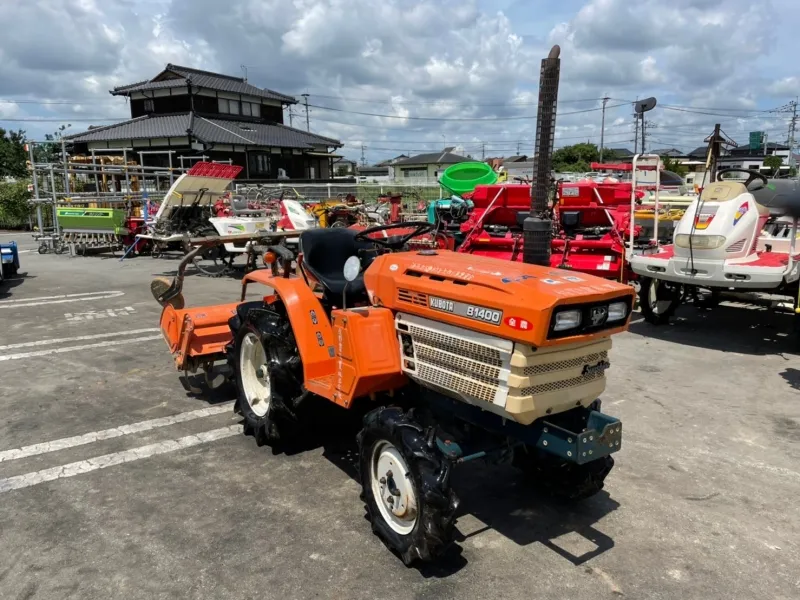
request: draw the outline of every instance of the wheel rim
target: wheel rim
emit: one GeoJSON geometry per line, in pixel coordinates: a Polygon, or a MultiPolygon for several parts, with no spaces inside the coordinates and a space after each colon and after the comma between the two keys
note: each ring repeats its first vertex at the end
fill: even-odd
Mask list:
{"type": "Polygon", "coordinates": [[[370,473],[371,485],[374,498],[384,520],[394,532],[407,536],[414,528],[418,519],[417,500],[410,472],[407,465],[397,448],[387,441],[383,440],[376,443],[372,451],[370,473]]]}
{"type": "Polygon", "coordinates": [[[659,293],[663,298],[664,292],[671,291],[659,280],[655,279],[651,281],[649,298],[650,307],[653,313],[657,315],[662,315],[668,311],[672,304],[673,300],[671,299],[659,299],[659,293]]]}
{"type": "Polygon", "coordinates": [[[269,410],[271,397],[271,388],[265,353],[262,343],[255,334],[249,333],[243,338],[240,353],[240,379],[246,401],[255,415],[262,417],[266,415],[269,410]]]}

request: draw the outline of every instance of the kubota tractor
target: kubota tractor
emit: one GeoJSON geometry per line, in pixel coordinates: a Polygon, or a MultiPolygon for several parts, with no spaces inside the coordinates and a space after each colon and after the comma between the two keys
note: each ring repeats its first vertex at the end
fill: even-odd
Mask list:
{"type": "Polygon", "coordinates": [[[585,274],[436,249],[407,250],[410,239],[431,232],[432,223],[404,222],[356,231],[342,227],[302,231],[298,256],[281,245],[271,246],[264,258],[271,268],[250,272],[244,277],[241,299],[228,304],[184,309],[182,279],[153,281],[153,293],[162,305],[161,328],[180,368],[226,360],[238,392],[236,408],[244,420],[244,432],[274,447],[303,429],[302,412],[326,402],[366,413],[358,436],[361,494],[373,529],[405,563],[436,558],[453,538],[458,501],[450,483],[454,466],[475,459],[514,463],[555,495],[572,500],[589,497],[600,490],[621,444],[621,421],[599,412],[612,334],[626,330],[634,295],[631,287],[585,274]],[[245,302],[245,292],[253,283],[266,286],[261,299],[245,302]]]}

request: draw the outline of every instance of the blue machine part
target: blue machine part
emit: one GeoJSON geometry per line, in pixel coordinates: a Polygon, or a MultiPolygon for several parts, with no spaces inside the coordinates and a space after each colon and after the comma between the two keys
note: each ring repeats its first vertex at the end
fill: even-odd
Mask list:
{"type": "Polygon", "coordinates": [[[0,279],[6,279],[16,274],[20,266],[18,248],[16,242],[0,243],[0,257],[2,264],[2,275],[0,279]]]}
{"type": "Polygon", "coordinates": [[[437,213],[442,211],[449,210],[454,207],[466,206],[468,211],[472,209],[474,205],[471,200],[465,200],[455,195],[454,195],[449,198],[442,198],[435,200],[429,202],[427,212],[428,221],[431,223],[437,223],[437,213]]]}

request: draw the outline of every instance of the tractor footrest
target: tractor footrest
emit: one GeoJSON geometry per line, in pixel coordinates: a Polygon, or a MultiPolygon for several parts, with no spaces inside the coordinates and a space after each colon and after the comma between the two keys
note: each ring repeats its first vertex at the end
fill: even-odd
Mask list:
{"type": "Polygon", "coordinates": [[[621,449],[622,425],[620,420],[592,409],[588,416],[585,428],[580,432],[574,432],[547,421],[543,421],[541,432],[536,446],[540,449],[579,464],[590,462],[609,455],[621,449]]]}

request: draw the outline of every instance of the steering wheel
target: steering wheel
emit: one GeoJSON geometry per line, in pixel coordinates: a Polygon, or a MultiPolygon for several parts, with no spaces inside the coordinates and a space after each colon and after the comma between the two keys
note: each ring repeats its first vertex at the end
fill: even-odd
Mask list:
{"type": "Polygon", "coordinates": [[[367,241],[392,250],[400,250],[414,237],[428,233],[434,230],[435,226],[431,223],[420,221],[405,222],[393,223],[371,227],[357,233],[354,239],[358,241],[367,241]],[[401,235],[390,235],[382,238],[370,237],[371,234],[397,229],[407,229],[411,228],[414,230],[409,233],[401,235]]]}
{"type": "Polygon", "coordinates": [[[717,176],[719,179],[721,175],[730,172],[740,172],[749,174],[751,176],[745,181],[744,186],[749,189],[750,184],[754,182],[756,179],[760,179],[764,185],[768,185],[768,180],[766,176],[757,171],[741,168],[734,167],[730,168],[726,168],[722,169],[717,172],[717,176]]]}

